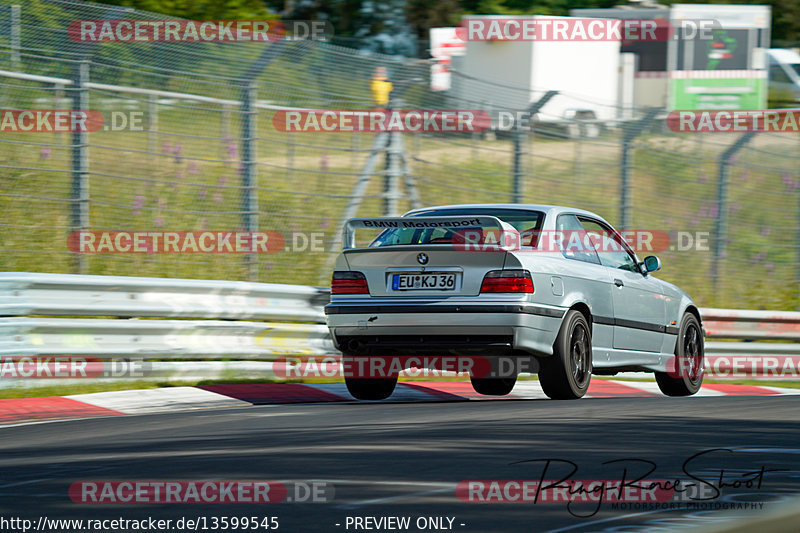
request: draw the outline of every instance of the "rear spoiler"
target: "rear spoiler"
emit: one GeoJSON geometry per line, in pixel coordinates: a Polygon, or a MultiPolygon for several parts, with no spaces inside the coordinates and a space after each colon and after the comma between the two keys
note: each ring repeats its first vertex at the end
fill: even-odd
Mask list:
{"type": "MultiPolygon", "coordinates": [[[[517,230],[512,226],[496,217],[485,215],[463,215],[457,216],[382,217],[354,218],[348,220],[343,229],[343,246],[344,250],[356,248],[355,235],[355,230],[360,228],[381,229],[426,228],[443,228],[457,230],[475,230],[487,228],[497,228],[504,232],[509,232],[514,238],[511,243],[519,243],[519,236],[517,230]]],[[[515,244],[508,246],[497,244],[498,249],[513,249],[515,244]]]]}

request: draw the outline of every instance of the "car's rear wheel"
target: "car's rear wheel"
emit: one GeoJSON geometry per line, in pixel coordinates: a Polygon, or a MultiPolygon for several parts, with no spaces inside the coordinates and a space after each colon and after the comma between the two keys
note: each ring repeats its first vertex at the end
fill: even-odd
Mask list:
{"type": "Polygon", "coordinates": [[[349,393],[355,398],[359,400],[382,400],[388,398],[393,392],[396,386],[398,379],[397,374],[385,377],[363,377],[364,369],[369,369],[370,367],[366,360],[366,356],[357,356],[346,352],[342,357],[342,364],[345,374],[345,383],[349,393]]]}
{"type": "Polygon", "coordinates": [[[544,392],[550,399],[575,399],[583,397],[588,389],[591,378],[592,366],[592,355],[591,332],[587,319],[580,311],[571,310],[566,315],[554,345],[554,352],[552,356],[540,358],[539,381],[544,392]]]}
{"type": "Polygon", "coordinates": [[[359,400],[382,400],[388,398],[393,392],[396,386],[397,381],[397,377],[391,378],[355,378],[345,377],[345,384],[350,394],[355,398],[359,400]]]}
{"type": "Polygon", "coordinates": [[[471,382],[474,389],[477,393],[485,395],[495,395],[500,396],[509,394],[514,387],[516,382],[516,377],[498,378],[479,378],[471,377],[471,382]]]}
{"type": "Polygon", "coordinates": [[[667,396],[687,396],[695,394],[701,388],[704,374],[704,345],[702,331],[699,321],[693,313],[685,313],[682,319],[675,348],[675,369],[671,372],[656,372],[655,377],[660,390],[667,396]]]}

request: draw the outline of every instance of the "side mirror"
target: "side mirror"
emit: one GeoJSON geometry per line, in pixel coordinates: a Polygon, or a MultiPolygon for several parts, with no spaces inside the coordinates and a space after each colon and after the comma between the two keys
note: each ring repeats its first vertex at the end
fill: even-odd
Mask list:
{"type": "Polygon", "coordinates": [[[647,272],[654,272],[660,270],[662,266],[659,258],[655,256],[646,256],[643,262],[644,267],[647,272]]]}

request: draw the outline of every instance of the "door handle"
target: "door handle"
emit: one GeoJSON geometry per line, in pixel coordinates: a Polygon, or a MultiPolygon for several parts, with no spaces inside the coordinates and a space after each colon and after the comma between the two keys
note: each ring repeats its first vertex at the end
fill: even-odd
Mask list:
{"type": "Polygon", "coordinates": [[[622,287],[624,284],[622,280],[617,278],[613,280],[615,281],[614,282],[615,286],[620,287],[622,287]]]}

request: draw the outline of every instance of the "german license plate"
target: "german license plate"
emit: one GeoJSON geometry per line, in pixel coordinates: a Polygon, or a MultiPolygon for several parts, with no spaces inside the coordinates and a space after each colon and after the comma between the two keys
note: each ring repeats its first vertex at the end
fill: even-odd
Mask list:
{"type": "Polygon", "coordinates": [[[393,274],[392,285],[392,289],[396,291],[427,290],[455,290],[456,280],[456,273],[410,273],[408,274],[393,274]]]}

